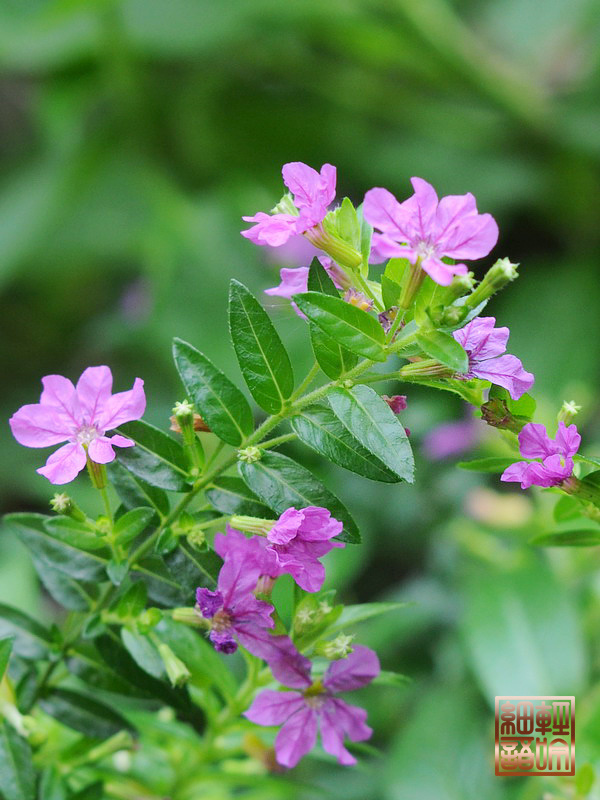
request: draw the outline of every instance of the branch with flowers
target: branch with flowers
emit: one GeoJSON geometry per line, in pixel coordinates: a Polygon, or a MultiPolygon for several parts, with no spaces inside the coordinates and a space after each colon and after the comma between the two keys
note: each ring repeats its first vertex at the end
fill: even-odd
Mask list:
{"type": "MultiPolygon", "coordinates": [[[[54,485],[67,485],[85,468],[103,503],[100,517],[83,510],[63,490],[54,495],[51,514],[13,513],[4,520],[29,549],[44,587],[67,612],[62,625],[49,628],[15,608],[0,606],[0,795],[27,799],[55,781],[59,798],[87,797],[86,786],[100,786],[101,797],[135,798],[149,788],[127,755],[134,751],[139,730],[151,728],[159,717],[180,740],[185,726],[188,767],[169,797],[203,790],[206,768],[253,760],[265,774],[294,766],[320,742],[324,751],[343,765],[355,764],[360,744],[372,736],[364,710],[337,696],[373,683],[401,683],[400,674],[381,670],[376,653],[355,641],[352,627],[363,619],[400,610],[397,603],[342,605],[325,585],[326,567],[322,559],[333,549],[360,545],[360,532],[348,508],[310,470],[278,449],[293,438],[336,465],[371,480],[392,484],[414,481],[414,454],[401,418],[412,384],[457,394],[506,439],[508,456],[464,463],[465,468],[502,473],[501,479],[570,496],[586,526],[583,530],[547,534],[540,545],[600,544],[600,460],[578,454],[581,438],[572,419],[577,410],[571,403],[561,409],[554,439],[534,419],[533,376],[507,348],[510,331],[482,313],[492,295],[517,278],[516,265],[505,258],[495,261],[478,284],[464,262],[486,258],[497,243],[498,227],[490,214],[479,214],[473,195],[439,197],[426,181],[413,177],[413,195],[401,203],[385,188],[370,189],[358,210],[347,197],[334,208],[336,170],[327,164],[318,172],[300,162],[282,168],[287,192],[271,213],[257,212],[242,235],[257,245],[276,248],[303,237],[312,247],[311,264],[281,271],[281,284],[265,292],[287,298],[304,323],[316,363],[298,384],[286,349],[264,308],[242,283],[231,280],[229,315],[231,339],[247,389],[260,410],[256,413],[244,392],[194,346],[176,338],[172,354],[186,397],[174,405],[170,435],[142,420],[147,403],[141,378],[130,389],[114,394],[108,366],[88,367],[75,384],[62,375],[45,376],[40,402],[22,406],[9,421],[15,439],[25,447],[59,446],[37,472],[54,485]],[[278,608],[276,585],[284,575],[295,584],[291,617],[278,608]],[[381,395],[372,386],[392,380],[405,394],[381,395]],[[227,660],[238,651],[247,663],[244,678],[227,660]],[[120,770],[105,759],[116,752],[126,758],[120,770]],[[61,740],[55,720],[71,734],[61,740]],[[64,770],[55,769],[57,747],[64,770]]],[[[241,766],[230,789],[246,785],[241,766]]]]}

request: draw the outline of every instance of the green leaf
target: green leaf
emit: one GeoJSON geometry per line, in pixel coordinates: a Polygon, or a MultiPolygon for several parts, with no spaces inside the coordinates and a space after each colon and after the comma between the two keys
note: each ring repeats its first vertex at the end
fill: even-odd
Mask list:
{"type": "Polygon", "coordinates": [[[150,675],[156,678],[162,678],[165,674],[165,668],[162,660],[154,645],[147,636],[130,630],[126,628],[121,628],[121,638],[125,647],[138,666],[150,675]]]}
{"type": "Polygon", "coordinates": [[[98,584],[77,581],[64,573],[38,558],[35,553],[31,553],[31,557],[38,576],[49,594],[60,604],[69,610],[80,611],[88,611],[92,601],[96,599],[98,592],[98,584]]]}
{"type": "Polygon", "coordinates": [[[595,781],[595,775],[593,766],[589,763],[585,763],[577,767],[575,782],[577,794],[585,798],[590,793],[595,781]]]}
{"type": "Polygon", "coordinates": [[[246,437],[252,433],[254,426],[252,411],[244,395],[207,357],[186,342],[176,338],[173,344],[173,352],[174,360],[183,384],[190,399],[194,404],[197,411],[205,420],[211,429],[220,439],[233,446],[239,446],[246,437]]]}
{"type": "Polygon", "coordinates": [[[127,423],[119,427],[118,431],[136,443],[134,447],[120,449],[118,455],[119,462],[135,475],[155,487],[178,492],[189,490],[185,456],[181,445],[156,427],[140,420],[127,423]]]}
{"type": "Polygon", "coordinates": [[[515,462],[519,460],[518,457],[511,458],[507,457],[485,457],[466,461],[458,462],[457,466],[462,469],[469,471],[485,473],[501,473],[515,462]]]}
{"type": "Polygon", "coordinates": [[[338,297],[339,294],[332,279],[316,257],[312,260],[309,270],[307,286],[308,291],[314,292],[318,292],[322,294],[338,297]]]}
{"type": "MultiPolygon", "coordinates": [[[[188,605],[194,602],[196,588],[200,586],[212,586],[216,584],[222,561],[215,551],[209,548],[199,551],[180,538],[178,547],[171,552],[164,556],[164,560],[171,575],[175,578],[183,593],[187,595],[188,605]]],[[[271,517],[272,512],[264,507],[271,517]]]]}
{"type": "Polygon", "coordinates": [[[172,576],[163,559],[155,555],[145,556],[142,561],[135,564],[132,569],[143,579],[148,589],[149,596],[156,604],[166,607],[185,605],[189,600],[176,577],[172,576]]]}
{"type": "Polygon", "coordinates": [[[454,372],[464,374],[468,372],[468,356],[460,344],[448,333],[436,330],[419,330],[416,335],[416,340],[425,353],[450,369],[454,372]]]}
{"type": "Polygon", "coordinates": [[[153,694],[131,680],[127,680],[118,673],[115,663],[110,665],[105,662],[94,646],[87,644],[78,644],[74,650],[74,654],[66,660],[66,664],[70,672],[83,682],[96,689],[124,696],[154,698],[153,694]]]}
{"type": "Polygon", "coordinates": [[[48,649],[52,643],[52,638],[50,632],[36,620],[19,610],[4,604],[0,604],[0,638],[14,637],[13,649],[16,654],[28,660],[41,660],[48,656],[48,649]]]}
{"type": "Polygon", "coordinates": [[[505,388],[493,384],[489,391],[489,399],[497,398],[503,401],[510,412],[514,415],[531,420],[535,414],[536,408],[536,401],[532,396],[526,393],[521,396],[517,401],[513,399],[505,388]]]}
{"type": "Polygon", "coordinates": [[[223,476],[215,479],[205,492],[207,498],[213,507],[224,514],[234,515],[234,514],[267,518],[271,517],[272,513],[246,485],[242,479],[236,476],[223,476]]]}
{"type": "Polygon", "coordinates": [[[397,686],[395,687],[405,686],[411,683],[411,678],[400,673],[382,670],[373,680],[372,684],[376,685],[397,686]]]}
{"type": "Polygon", "coordinates": [[[381,281],[383,302],[386,309],[398,305],[401,293],[406,271],[409,265],[409,260],[402,258],[393,258],[388,261],[381,281]]]}
{"type": "Polygon", "coordinates": [[[128,588],[119,600],[116,607],[117,614],[124,619],[135,619],[145,608],[147,601],[147,589],[145,585],[142,581],[137,581],[128,588]]]}
{"type": "Polygon", "coordinates": [[[363,212],[363,203],[357,209],[357,213],[360,225],[360,251],[363,258],[363,264],[360,270],[364,273],[368,273],[368,266],[371,249],[371,244],[373,229],[371,225],[365,220],[363,212]]]}
{"type": "Polygon", "coordinates": [[[27,741],[23,739],[7,721],[3,720],[0,724],[0,793],[5,800],[36,800],[36,775],[32,760],[31,749],[27,741]]]}
{"type": "Polygon", "coordinates": [[[553,509],[553,517],[556,522],[565,522],[582,518],[582,507],[578,500],[571,496],[565,495],[559,498],[553,509]]]}
{"type": "Polygon", "coordinates": [[[358,604],[345,606],[340,615],[332,626],[328,629],[327,634],[340,631],[346,628],[371,618],[385,613],[396,612],[410,604],[401,602],[376,602],[372,603],[358,604]]]}
{"type": "Polygon", "coordinates": [[[574,460],[582,462],[587,463],[600,467],[600,458],[579,454],[575,454],[574,460]]]}
{"type": "Polygon", "coordinates": [[[292,428],[302,442],[334,463],[342,467],[372,480],[390,483],[398,482],[399,478],[359,443],[328,406],[314,406],[291,418],[292,428]]]}
{"type": "Polygon", "coordinates": [[[63,542],[81,550],[89,551],[100,550],[106,547],[106,543],[102,537],[88,525],[84,522],[65,517],[49,517],[44,520],[44,527],[53,538],[63,542]]]}
{"type": "Polygon", "coordinates": [[[118,543],[122,545],[126,545],[132,541],[149,526],[150,522],[155,516],[155,510],[151,508],[137,508],[129,511],[124,514],[115,522],[114,529],[114,534],[118,543]]]}
{"type": "Polygon", "coordinates": [[[346,302],[339,298],[314,292],[307,292],[293,296],[295,301],[302,312],[327,335],[349,350],[372,360],[385,361],[387,357],[384,349],[385,335],[382,327],[375,316],[346,302]]]}
{"type": "Polygon", "coordinates": [[[170,508],[168,497],[164,491],[153,486],[129,471],[116,460],[107,465],[109,479],[116,490],[123,504],[128,510],[143,506],[152,506],[163,516],[168,515],[170,508]]]}
{"type": "Polygon", "coordinates": [[[294,375],[288,354],[267,313],[245,286],[237,281],[232,280],[230,285],[229,308],[230,334],[243,377],[256,402],[268,413],[275,414],[282,410],[283,402],[292,394],[294,386],[294,375]]]}
{"type": "Polygon", "coordinates": [[[310,321],[309,326],[312,347],[314,355],[321,369],[330,379],[335,380],[343,374],[347,372],[355,366],[358,362],[358,356],[342,346],[334,339],[327,334],[316,325],[310,321]]]}
{"type": "Polygon", "coordinates": [[[557,531],[539,535],[530,540],[530,544],[539,546],[550,547],[585,547],[598,546],[600,543],[600,528],[594,529],[582,529],[562,531],[557,531]]]}
{"type": "Polygon", "coordinates": [[[103,577],[108,558],[96,554],[86,553],[66,542],[57,540],[46,531],[45,524],[49,518],[41,514],[15,513],[7,515],[4,519],[7,525],[13,528],[20,539],[37,557],[41,561],[78,580],[89,581],[99,580],[103,577]]]}
{"type": "Polygon", "coordinates": [[[274,452],[263,452],[261,459],[253,463],[240,462],[238,466],[243,479],[254,493],[279,515],[290,507],[302,508],[313,505],[328,508],[333,517],[343,522],[345,528],[339,538],[350,543],[360,543],[360,536],[357,526],[347,510],[335,495],[331,492],[308,470],[283,454],[274,452]]]}
{"type": "Polygon", "coordinates": [[[68,689],[54,689],[52,693],[40,700],[39,704],[45,712],[63,724],[88,736],[100,739],[106,739],[122,730],[136,731],[134,727],[123,717],[111,708],[103,703],[86,695],[68,689]]]}
{"type": "Polygon", "coordinates": [[[0,683],[1,683],[8,664],[13,645],[14,637],[6,637],[0,639],[0,683]]]}
{"type": "Polygon", "coordinates": [[[331,391],[328,396],[331,407],[338,418],[357,440],[389,469],[400,478],[410,483],[414,482],[414,461],[411,447],[403,427],[387,404],[370,386],[358,385],[350,389],[337,388],[331,391]]]}

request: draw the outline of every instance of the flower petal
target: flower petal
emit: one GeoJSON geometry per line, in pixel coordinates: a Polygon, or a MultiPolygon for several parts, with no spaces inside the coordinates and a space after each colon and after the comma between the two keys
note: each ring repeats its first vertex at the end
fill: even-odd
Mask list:
{"type": "Polygon", "coordinates": [[[66,440],[71,436],[73,429],[70,422],[65,422],[65,417],[58,409],[41,403],[24,405],[10,418],[9,423],[14,437],[21,444],[28,447],[44,447],[54,445],[66,440]]]}
{"type": "Polygon", "coordinates": [[[103,412],[106,403],[111,395],[113,379],[109,366],[99,366],[86,368],[76,384],[76,390],[82,413],[87,424],[93,424],[103,412]]]}
{"type": "Polygon", "coordinates": [[[144,381],[136,377],[132,389],[112,395],[105,403],[97,422],[98,426],[104,431],[113,429],[124,423],[140,419],[144,414],[146,406],[146,399],[144,389],[144,381]]]}
{"type": "Polygon", "coordinates": [[[280,296],[289,299],[296,294],[302,293],[307,291],[309,267],[299,267],[297,268],[281,268],[280,273],[281,283],[276,287],[266,289],[264,293],[271,296],[280,296]]]}
{"type": "Polygon", "coordinates": [[[304,514],[302,510],[298,510],[294,507],[290,507],[281,515],[275,524],[267,534],[268,541],[278,544],[287,544],[296,537],[304,519],[304,514]]]}
{"type": "Polygon", "coordinates": [[[349,766],[355,764],[356,760],[343,745],[344,736],[348,736],[352,741],[363,741],[371,737],[372,729],[365,723],[367,714],[364,709],[350,705],[338,698],[329,698],[322,707],[320,715],[320,728],[323,747],[327,752],[336,757],[341,764],[349,766]]]}
{"type": "Polygon", "coordinates": [[[426,273],[437,283],[442,286],[446,286],[450,285],[455,275],[465,275],[468,271],[466,265],[460,264],[448,265],[439,258],[432,256],[421,260],[421,266],[426,273]]]}
{"type": "Polygon", "coordinates": [[[502,355],[506,350],[506,346],[510,333],[507,327],[494,328],[496,319],[492,317],[479,317],[470,322],[462,328],[453,332],[453,336],[471,357],[476,360],[484,360],[502,355]]]}
{"type": "Polygon", "coordinates": [[[559,421],[558,430],[555,439],[556,446],[562,455],[571,457],[577,453],[581,442],[581,437],[575,424],[572,424],[567,427],[563,421],[559,421]]]}
{"type": "Polygon", "coordinates": [[[196,593],[196,601],[201,613],[204,618],[212,618],[223,606],[223,599],[221,593],[218,591],[214,591],[204,588],[197,588],[196,593]]]}
{"type": "Polygon", "coordinates": [[[257,695],[249,709],[242,714],[252,722],[264,726],[281,725],[293,714],[304,706],[305,702],[302,694],[295,691],[282,691],[264,690],[257,695]]]}
{"type": "Polygon", "coordinates": [[[470,373],[478,378],[489,381],[506,389],[514,400],[517,400],[531,388],[535,381],[535,376],[531,373],[525,371],[520,360],[512,355],[506,354],[501,356],[471,365],[470,373]]]}
{"type": "Polygon", "coordinates": [[[109,463],[114,460],[115,456],[114,450],[108,437],[98,436],[89,443],[88,450],[88,454],[91,461],[100,464],[104,464],[109,463]]]}
{"type": "Polygon", "coordinates": [[[135,446],[135,442],[128,438],[118,434],[116,434],[111,437],[106,437],[110,442],[113,446],[124,447],[130,447],[135,446]]]}
{"type": "Polygon", "coordinates": [[[286,243],[290,237],[297,233],[298,217],[290,214],[278,214],[270,215],[263,212],[259,212],[251,217],[243,217],[244,221],[256,223],[252,228],[242,231],[241,235],[258,245],[268,245],[274,247],[278,247],[286,243]]]}
{"type": "Polygon", "coordinates": [[[392,246],[393,241],[408,243],[411,238],[412,230],[406,225],[409,221],[402,204],[400,204],[393,194],[383,187],[376,187],[366,192],[363,204],[363,216],[367,222],[382,233],[387,235],[385,242],[392,246]]]}
{"type": "Polygon", "coordinates": [[[356,645],[351,653],[346,658],[335,661],[330,664],[323,681],[324,686],[334,692],[355,690],[370,683],[380,672],[379,660],[375,652],[369,648],[361,645],[356,645]]]}
{"type": "Polygon", "coordinates": [[[218,587],[223,596],[225,607],[233,607],[246,596],[252,593],[261,574],[269,574],[268,567],[272,560],[272,556],[265,552],[265,544],[257,537],[248,538],[241,533],[228,527],[227,534],[216,534],[214,541],[215,551],[224,559],[224,564],[220,571],[218,581],[218,587]]]}
{"type": "Polygon", "coordinates": [[[275,740],[275,750],[277,761],[282,765],[290,768],[295,766],[303,756],[307,754],[315,745],[317,733],[317,714],[314,710],[305,706],[290,717],[280,730],[275,740]]]}
{"type": "Polygon", "coordinates": [[[458,220],[453,228],[447,231],[440,242],[444,255],[457,259],[474,260],[487,256],[497,243],[499,232],[497,223],[490,214],[474,214],[458,220]]]}
{"type": "Polygon", "coordinates": [[[320,173],[302,162],[291,162],[283,165],[282,172],[284,182],[293,194],[295,206],[303,212],[307,212],[313,224],[320,222],[326,214],[327,208],[335,197],[336,175],[336,168],[329,164],[323,164],[320,173]]]}
{"type": "Polygon", "coordinates": [[[68,483],[74,479],[81,470],[85,467],[86,461],[86,456],[85,451],[82,445],[75,443],[69,443],[60,448],[49,457],[44,467],[38,469],[37,472],[43,475],[52,483],[57,485],[68,483]]]}
{"type": "Polygon", "coordinates": [[[549,438],[544,425],[537,423],[526,423],[518,435],[520,453],[527,458],[544,458],[557,452],[557,444],[549,438]]]}
{"type": "Polygon", "coordinates": [[[523,462],[516,462],[505,469],[501,476],[500,480],[504,482],[517,482],[521,483],[521,488],[526,489],[531,485],[531,477],[529,471],[530,464],[527,462],[521,461],[523,462]]]}
{"type": "Polygon", "coordinates": [[[74,429],[78,428],[81,422],[81,414],[78,397],[75,388],[70,380],[60,375],[50,375],[42,378],[43,390],[39,400],[41,404],[51,406],[55,408],[62,414],[65,421],[65,425],[72,425],[74,429]]]}

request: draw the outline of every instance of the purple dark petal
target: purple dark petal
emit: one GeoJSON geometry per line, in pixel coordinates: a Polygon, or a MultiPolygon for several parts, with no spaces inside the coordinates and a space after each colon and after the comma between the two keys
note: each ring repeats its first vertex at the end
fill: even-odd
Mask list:
{"type": "Polygon", "coordinates": [[[364,709],[350,705],[338,698],[329,698],[324,704],[320,711],[320,727],[323,746],[325,751],[336,757],[341,764],[349,766],[355,764],[356,760],[346,749],[343,745],[344,737],[348,736],[352,741],[363,741],[371,737],[372,729],[365,723],[367,714],[364,709]]]}
{"type": "Polygon", "coordinates": [[[525,489],[532,484],[531,483],[529,469],[530,465],[526,462],[516,462],[505,469],[501,476],[500,480],[504,482],[517,482],[521,484],[521,488],[525,489]]]}
{"type": "Polygon", "coordinates": [[[218,591],[212,591],[205,588],[198,588],[196,591],[196,601],[204,618],[211,618],[224,606],[222,594],[218,591]]]}
{"type": "Polygon", "coordinates": [[[266,726],[281,725],[291,716],[305,706],[305,700],[301,693],[294,691],[284,691],[263,690],[257,696],[248,710],[242,715],[256,724],[266,726]]]}
{"type": "Polygon", "coordinates": [[[396,395],[392,396],[382,395],[382,397],[388,405],[394,414],[398,414],[407,408],[407,396],[403,395],[396,395]]]}
{"type": "Polygon", "coordinates": [[[538,423],[527,423],[522,429],[518,436],[520,452],[525,458],[544,458],[557,452],[558,451],[556,443],[550,439],[544,426],[538,423]]]}
{"type": "Polygon", "coordinates": [[[267,534],[268,541],[277,544],[286,544],[295,538],[304,519],[304,511],[290,507],[281,515],[275,524],[267,534]]]}
{"type": "Polygon", "coordinates": [[[279,731],[275,740],[275,751],[277,760],[281,765],[291,768],[295,766],[303,756],[307,754],[315,745],[317,733],[317,716],[316,711],[305,706],[291,716],[279,731]]]}
{"type": "Polygon", "coordinates": [[[355,690],[369,684],[380,672],[379,660],[375,652],[369,648],[361,645],[356,645],[351,653],[345,658],[332,662],[327,671],[323,680],[324,686],[331,691],[338,692],[355,690]]]}
{"type": "Polygon", "coordinates": [[[225,606],[231,608],[246,595],[253,592],[260,574],[267,572],[262,568],[268,556],[264,552],[263,548],[257,537],[248,538],[238,531],[228,528],[228,535],[216,534],[214,542],[215,550],[225,560],[218,577],[218,588],[222,595],[225,606]]]}
{"type": "Polygon", "coordinates": [[[236,652],[238,645],[237,643],[229,631],[220,631],[212,630],[209,635],[209,637],[214,646],[217,651],[228,655],[236,652]]]}
{"type": "Polygon", "coordinates": [[[303,518],[298,531],[297,538],[306,542],[326,541],[340,534],[343,529],[343,523],[332,517],[328,509],[320,507],[310,506],[302,509],[303,518]]]}
{"type": "Polygon", "coordinates": [[[100,417],[111,394],[113,379],[109,366],[98,366],[85,368],[76,385],[76,390],[82,414],[87,424],[95,424],[100,417]]]}
{"type": "Polygon", "coordinates": [[[495,328],[495,317],[478,317],[459,330],[453,332],[453,336],[459,343],[472,359],[479,361],[500,356],[506,351],[506,347],[510,332],[507,327],[495,328]]]}
{"type": "Polygon", "coordinates": [[[559,421],[558,430],[555,439],[555,443],[558,450],[562,455],[571,457],[576,454],[581,443],[581,437],[575,424],[572,424],[567,427],[563,421],[559,421]]]}
{"type": "Polygon", "coordinates": [[[245,625],[249,623],[264,628],[273,628],[275,624],[272,615],[274,608],[271,604],[258,599],[254,594],[250,593],[239,598],[231,610],[234,618],[234,625],[245,625]]]}
{"type": "Polygon", "coordinates": [[[512,355],[506,354],[496,358],[492,358],[485,361],[471,363],[470,374],[483,380],[487,380],[506,389],[514,400],[517,400],[533,386],[536,377],[531,373],[525,371],[520,360],[512,355]]]}
{"type": "Polygon", "coordinates": [[[574,467],[573,460],[569,457],[565,457],[557,454],[546,457],[541,464],[537,463],[530,466],[537,468],[538,473],[542,478],[545,483],[537,483],[537,485],[550,486],[557,485],[572,475],[574,467]]]}
{"type": "Polygon", "coordinates": [[[71,482],[86,465],[86,456],[85,451],[82,445],[75,443],[69,443],[60,448],[48,458],[45,466],[37,470],[37,472],[47,478],[53,484],[59,485],[71,482]]]}
{"type": "Polygon", "coordinates": [[[253,625],[236,625],[236,632],[239,643],[251,653],[267,662],[273,675],[280,683],[291,688],[304,689],[311,685],[310,674],[311,662],[299,652],[289,637],[284,635],[273,636],[264,629],[253,625]]]}

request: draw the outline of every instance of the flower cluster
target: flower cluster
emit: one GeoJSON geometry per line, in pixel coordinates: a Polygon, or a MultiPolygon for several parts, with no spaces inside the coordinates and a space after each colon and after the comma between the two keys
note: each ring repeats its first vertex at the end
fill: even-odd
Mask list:
{"type": "Polygon", "coordinates": [[[534,485],[546,488],[559,485],[572,475],[574,467],[573,457],[578,451],[581,441],[581,437],[575,424],[567,425],[561,420],[558,425],[558,430],[554,440],[549,437],[544,426],[536,423],[527,423],[518,435],[521,456],[534,461],[523,461],[512,464],[502,473],[501,480],[507,482],[520,482],[522,490],[534,485]]]}

